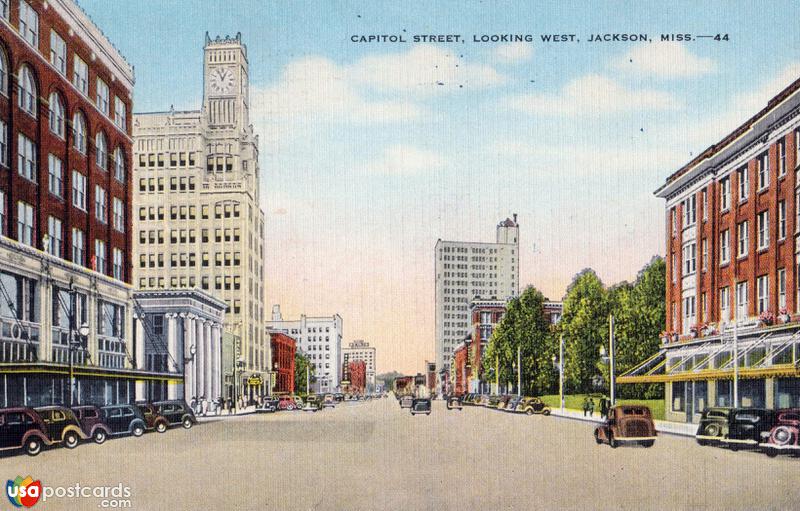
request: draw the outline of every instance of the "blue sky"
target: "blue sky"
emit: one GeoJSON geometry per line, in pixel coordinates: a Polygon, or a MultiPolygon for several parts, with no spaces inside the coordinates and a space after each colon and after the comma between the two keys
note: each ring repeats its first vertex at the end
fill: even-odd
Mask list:
{"type": "Polygon", "coordinates": [[[290,315],[342,313],[345,323],[345,342],[362,337],[379,348],[378,370],[421,371],[423,359],[433,357],[433,248],[437,239],[492,240],[496,223],[516,211],[521,223],[521,282],[537,286],[553,299],[560,298],[573,275],[585,267],[594,267],[607,284],[630,278],[655,254],[663,254],[663,203],[651,195],[667,175],[759,109],[775,93],[800,76],[800,45],[795,2],[770,2],[766,8],[753,2],[590,3],[546,2],[208,2],[80,0],[83,7],[136,68],[135,111],[200,107],[203,34],[243,34],[250,58],[252,120],[261,138],[262,199],[267,218],[267,295],[290,315]],[[534,34],[534,43],[368,44],[349,41],[354,34],[460,34],[470,42],[474,34],[534,34]],[[592,33],[647,33],[657,41],[660,33],[729,34],[729,41],[588,43],[592,33]],[[576,34],[581,43],[542,44],[540,34],[576,34]]]}

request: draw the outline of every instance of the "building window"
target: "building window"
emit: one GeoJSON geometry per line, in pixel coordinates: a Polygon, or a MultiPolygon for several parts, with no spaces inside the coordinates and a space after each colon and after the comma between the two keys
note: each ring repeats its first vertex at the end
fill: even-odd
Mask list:
{"type": "Polygon", "coordinates": [[[39,27],[39,21],[37,12],[24,0],[20,0],[20,8],[19,33],[29,44],[35,47],[38,47],[39,27]]]}
{"type": "Polygon", "coordinates": [[[63,198],[63,168],[62,161],[54,155],[50,154],[49,153],[48,158],[49,186],[49,192],[60,198],[63,198]]]}
{"type": "Polygon", "coordinates": [[[757,313],[760,314],[769,310],[769,280],[767,275],[757,277],[757,313]]]}
{"type": "Polygon", "coordinates": [[[5,234],[6,216],[6,195],[4,191],[0,189],[0,235],[5,234]]]}
{"type": "Polygon", "coordinates": [[[765,210],[757,215],[758,239],[758,248],[759,250],[768,248],[769,242],[769,212],[765,210]]]}
{"type": "Polygon", "coordinates": [[[113,224],[115,229],[120,232],[125,232],[125,224],[124,205],[122,201],[118,198],[114,196],[113,201],[113,224]]]}
{"type": "Polygon", "coordinates": [[[61,220],[51,216],[48,216],[48,238],[49,242],[46,250],[52,255],[59,257],[62,257],[62,241],[63,237],[62,222],[61,220]]]}
{"type": "Polygon", "coordinates": [[[695,325],[696,321],[696,301],[695,296],[689,296],[684,298],[683,309],[684,314],[683,329],[683,334],[689,334],[691,327],[695,325]]]}
{"type": "Polygon", "coordinates": [[[85,95],[88,95],[88,66],[77,54],[73,54],[73,85],[85,95]]]}
{"type": "Polygon", "coordinates": [[[729,230],[725,230],[720,233],[720,264],[723,265],[728,263],[730,259],[729,244],[729,230]]]}
{"type": "Polygon", "coordinates": [[[786,272],[784,268],[782,268],[777,271],[778,289],[778,305],[779,311],[786,308],[786,272]]]}
{"type": "Polygon", "coordinates": [[[117,147],[114,152],[114,177],[120,182],[124,183],[125,179],[125,163],[124,154],[121,147],[117,147]]]}
{"type": "Polygon", "coordinates": [[[37,168],[36,147],[33,141],[21,133],[18,134],[18,173],[27,179],[35,182],[37,168]]]}
{"type": "Polygon", "coordinates": [[[9,18],[9,6],[10,0],[0,0],[0,15],[3,19],[8,20],[9,18]]]}
{"type": "Polygon", "coordinates": [[[107,170],[107,162],[108,158],[107,149],[107,141],[105,136],[103,132],[97,132],[95,143],[96,147],[96,163],[98,167],[104,170],[107,170]]]}
{"type": "Polygon", "coordinates": [[[748,198],[749,192],[749,184],[748,169],[746,165],[738,170],[737,174],[739,185],[739,202],[744,201],[748,198]]]}
{"type": "Polygon", "coordinates": [[[84,117],[80,112],[75,112],[73,119],[73,130],[74,138],[73,142],[74,148],[82,154],[86,154],[87,148],[87,142],[86,123],[84,117]]]}
{"type": "Polygon", "coordinates": [[[49,98],[49,128],[52,133],[63,139],[64,135],[65,109],[64,104],[59,94],[55,92],[52,92],[49,98]]]}
{"type": "Polygon", "coordinates": [[[95,213],[97,220],[103,223],[107,223],[107,215],[106,196],[105,189],[96,184],[95,193],[95,213]]]}
{"type": "Polygon", "coordinates": [[[124,264],[124,259],[122,250],[115,248],[113,250],[113,277],[118,280],[123,280],[124,264]]]}
{"type": "Polygon", "coordinates": [[[708,269],[708,239],[703,237],[702,242],[702,270],[705,271],[708,269]]]}
{"type": "Polygon", "coordinates": [[[8,133],[7,124],[4,120],[0,120],[0,165],[7,166],[8,164],[8,133]]]}
{"type": "Polygon", "coordinates": [[[17,240],[21,243],[31,246],[33,246],[34,232],[34,221],[33,206],[23,201],[18,201],[18,212],[17,235],[17,240]]]}
{"type": "Polygon", "coordinates": [[[721,320],[726,321],[730,318],[729,313],[729,299],[730,299],[728,287],[724,287],[720,289],[720,316],[721,320]]]}
{"type": "Polygon", "coordinates": [[[785,139],[780,139],[777,144],[778,158],[778,176],[781,177],[786,175],[786,158],[785,139]]]}
{"type": "Polygon", "coordinates": [[[18,107],[32,116],[36,117],[37,95],[37,89],[32,70],[26,64],[20,68],[19,77],[19,88],[18,107]]]}
{"type": "Polygon", "coordinates": [[[72,177],[72,189],[73,205],[81,210],[86,211],[87,209],[86,199],[87,187],[87,180],[85,176],[73,170],[72,177]]]}
{"type": "Polygon", "coordinates": [[[786,202],[782,199],[778,204],[778,232],[779,240],[782,240],[786,238],[786,202]]]}
{"type": "Polygon", "coordinates": [[[758,190],[761,191],[765,189],[769,186],[769,164],[768,153],[764,152],[756,159],[758,174],[758,190]]]}
{"type": "Polygon", "coordinates": [[[107,84],[102,79],[98,77],[96,83],[97,87],[96,94],[96,104],[99,110],[107,116],[109,115],[109,89],[107,84]]]}
{"type": "Polygon", "coordinates": [[[85,265],[85,252],[84,235],[83,231],[77,228],[72,228],[72,262],[81,265],[85,265]]]}
{"type": "Polygon", "coordinates": [[[747,282],[741,282],[736,284],[736,316],[737,320],[746,318],[748,315],[748,297],[747,282]]]}
{"type": "Polygon", "coordinates": [[[115,102],[114,121],[117,126],[124,131],[126,130],[126,121],[127,117],[126,112],[126,105],[119,97],[115,96],[115,102]]]}
{"type": "Polygon", "coordinates": [[[51,30],[50,39],[50,62],[62,75],[66,76],[66,42],[53,30],[51,30]]]}
{"type": "Polygon", "coordinates": [[[730,178],[726,177],[720,181],[720,211],[724,212],[729,209],[730,190],[730,178]]]}
{"type": "Polygon", "coordinates": [[[696,222],[696,195],[690,195],[684,202],[684,221],[683,228],[694,225],[696,222]]]}
{"type": "Polygon", "coordinates": [[[737,225],[737,238],[738,242],[737,257],[743,257],[747,256],[748,252],[748,241],[749,237],[748,228],[748,222],[744,221],[737,225]]]}
{"type": "Polygon", "coordinates": [[[104,241],[97,239],[95,241],[94,270],[100,273],[105,273],[106,263],[106,245],[104,241]]]}
{"type": "Polygon", "coordinates": [[[671,210],[671,227],[672,235],[674,238],[677,234],[677,216],[676,209],[673,207],[671,210]]]}
{"type": "Polygon", "coordinates": [[[689,275],[695,273],[696,269],[696,243],[687,244],[683,249],[684,271],[683,275],[689,275]]]}
{"type": "Polygon", "coordinates": [[[708,211],[707,190],[703,188],[702,195],[702,219],[703,221],[707,221],[708,217],[708,211]]]}
{"type": "MultiPolygon", "coordinates": [[[[9,65],[7,55],[4,50],[0,49],[0,94],[8,96],[8,83],[9,65]]],[[[0,4],[1,4],[3,0],[0,0],[0,4]]]]}

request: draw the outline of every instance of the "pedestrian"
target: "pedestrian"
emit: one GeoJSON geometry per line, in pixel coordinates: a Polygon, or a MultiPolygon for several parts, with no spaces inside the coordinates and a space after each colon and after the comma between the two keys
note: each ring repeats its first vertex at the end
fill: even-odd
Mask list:
{"type": "Polygon", "coordinates": [[[589,417],[592,417],[593,415],[594,410],[595,406],[594,400],[591,398],[590,397],[588,405],[589,417]]]}
{"type": "Polygon", "coordinates": [[[196,396],[193,396],[191,400],[190,406],[192,410],[196,415],[197,413],[197,401],[196,396]]]}
{"type": "Polygon", "coordinates": [[[607,418],[609,409],[609,401],[603,396],[600,400],[600,408],[601,418],[607,418]]]}
{"type": "Polygon", "coordinates": [[[582,402],[583,415],[586,416],[589,409],[589,402],[588,397],[584,397],[583,404],[582,402]]]}
{"type": "Polygon", "coordinates": [[[216,400],[216,406],[215,415],[221,415],[221,414],[223,407],[223,399],[220,395],[216,400]]]}
{"type": "Polygon", "coordinates": [[[228,415],[231,415],[233,411],[233,402],[231,398],[227,398],[226,401],[226,405],[228,413],[228,415]]]}
{"type": "Polygon", "coordinates": [[[208,408],[208,402],[205,396],[201,396],[201,414],[202,416],[206,416],[208,408]]]}

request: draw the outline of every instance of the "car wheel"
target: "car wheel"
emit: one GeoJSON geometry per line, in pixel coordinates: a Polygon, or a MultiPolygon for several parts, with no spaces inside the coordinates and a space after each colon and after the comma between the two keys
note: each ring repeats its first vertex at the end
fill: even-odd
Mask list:
{"type": "Polygon", "coordinates": [[[549,409],[545,409],[543,412],[543,415],[548,416],[550,415],[551,411],[549,409]]]}
{"type": "Polygon", "coordinates": [[[182,426],[186,429],[190,429],[191,428],[193,424],[190,418],[186,417],[182,422],[182,426]]]}
{"type": "Polygon", "coordinates": [[[728,446],[731,451],[735,452],[739,451],[740,447],[739,444],[735,443],[730,443],[729,446],[728,446]]]}
{"type": "Polygon", "coordinates": [[[792,440],[793,436],[791,431],[788,427],[784,426],[780,426],[774,429],[772,436],[772,442],[778,445],[788,445],[792,440]]]}
{"type": "Polygon", "coordinates": [[[721,435],[721,429],[719,425],[717,424],[710,424],[705,427],[704,432],[705,436],[707,436],[716,437],[721,435]]]}
{"type": "Polygon", "coordinates": [[[28,455],[32,456],[36,456],[41,452],[42,446],[42,441],[37,437],[31,435],[26,442],[25,447],[25,451],[28,455]]]}
{"type": "Polygon", "coordinates": [[[71,449],[77,447],[80,439],[77,433],[73,431],[68,431],[64,437],[64,447],[71,449]]]}
{"type": "Polygon", "coordinates": [[[97,429],[99,430],[96,430],[93,436],[93,440],[96,444],[100,444],[104,443],[107,437],[107,435],[105,431],[101,429],[97,429]]]}
{"type": "Polygon", "coordinates": [[[525,413],[529,416],[533,415],[534,413],[532,408],[528,408],[525,413]]]}
{"type": "Polygon", "coordinates": [[[707,446],[708,444],[709,443],[705,440],[701,439],[697,439],[697,444],[700,446],[707,446]]]}
{"type": "Polygon", "coordinates": [[[654,440],[646,440],[648,441],[643,441],[641,444],[643,447],[648,448],[652,447],[654,444],[654,440]]]}
{"type": "Polygon", "coordinates": [[[613,434],[609,434],[609,444],[611,448],[617,448],[619,444],[618,445],[618,441],[614,438],[613,434]]]}
{"type": "Polygon", "coordinates": [[[599,435],[598,431],[595,431],[594,434],[595,440],[598,445],[602,444],[602,440],[599,436],[599,435]]]}
{"type": "Polygon", "coordinates": [[[777,456],[778,454],[778,450],[773,448],[766,448],[765,447],[764,452],[768,457],[773,458],[777,456]]]}
{"type": "Polygon", "coordinates": [[[157,422],[156,428],[155,428],[158,433],[162,433],[166,432],[167,428],[167,426],[165,423],[161,422],[159,422],[158,424],[157,422]]]}
{"type": "Polygon", "coordinates": [[[135,425],[132,431],[133,436],[137,437],[141,437],[144,433],[144,427],[140,425],[135,425]]]}

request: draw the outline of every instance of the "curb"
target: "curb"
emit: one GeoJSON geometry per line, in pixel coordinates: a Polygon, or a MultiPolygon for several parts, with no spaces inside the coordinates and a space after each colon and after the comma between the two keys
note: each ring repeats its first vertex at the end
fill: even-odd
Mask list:
{"type": "MultiPolygon", "coordinates": [[[[696,429],[696,424],[673,423],[666,421],[658,420],[654,420],[656,431],[661,434],[667,434],[677,436],[694,438],[696,429]]],[[[551,415],[562,418],[584,422],[588,422],[598,424],[603,422],[603,419],[594,417],[582,416],[579,411],[574,413],[569,411],[561,412],[561,410],[552,410],[551,415]]]]}

